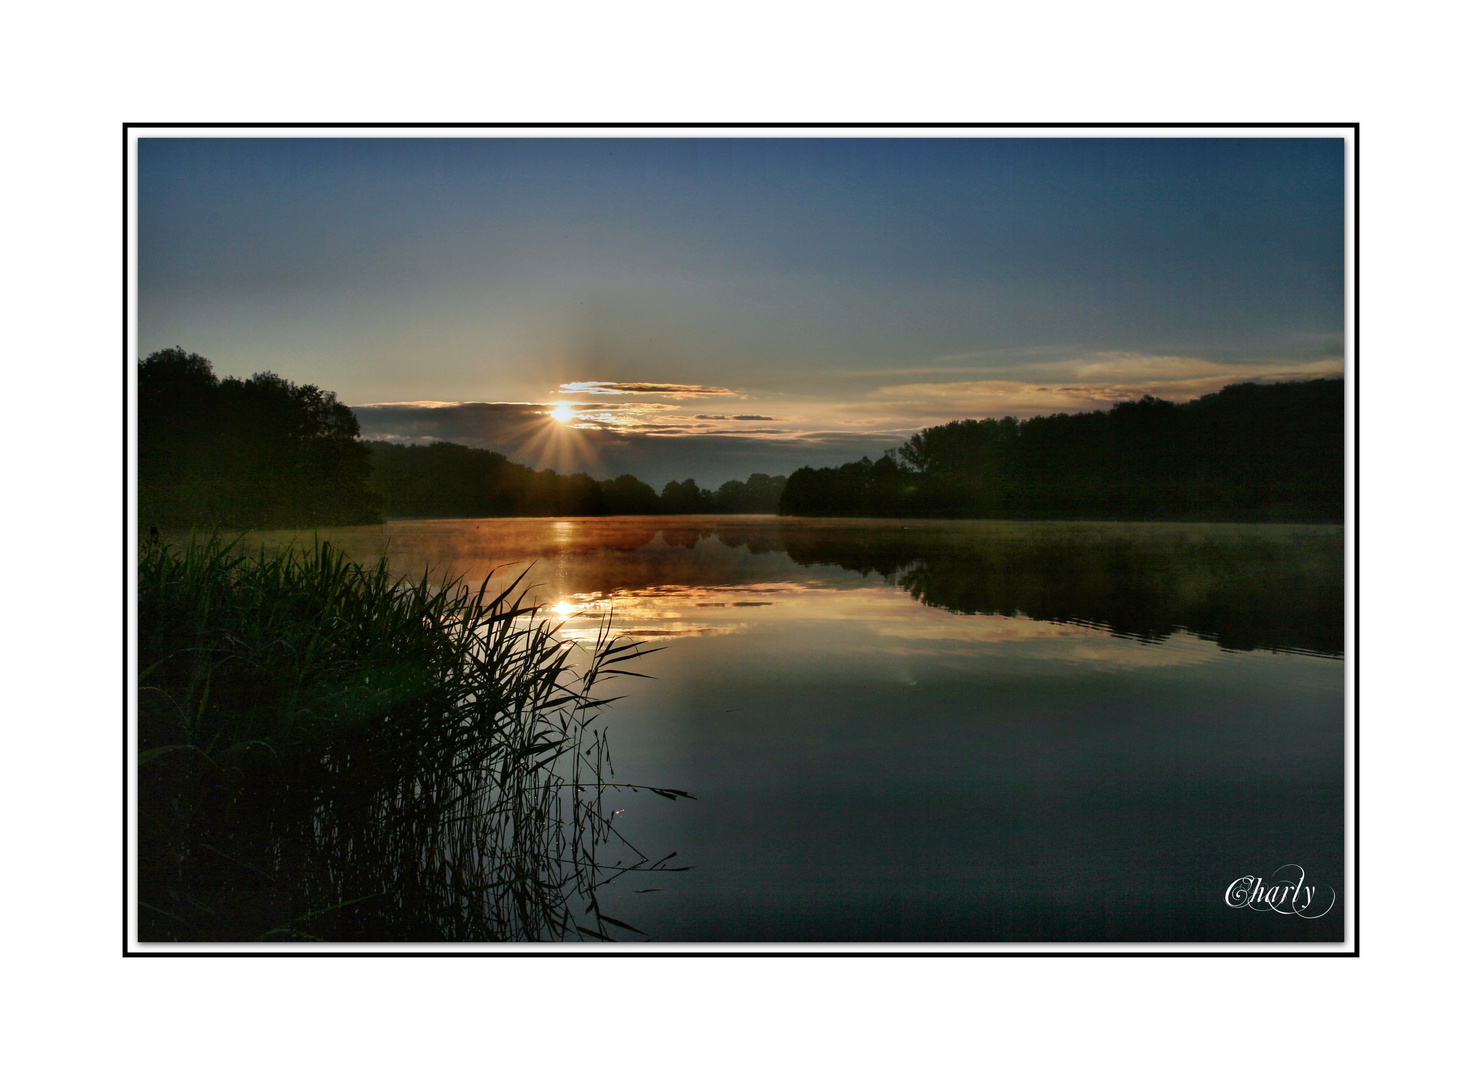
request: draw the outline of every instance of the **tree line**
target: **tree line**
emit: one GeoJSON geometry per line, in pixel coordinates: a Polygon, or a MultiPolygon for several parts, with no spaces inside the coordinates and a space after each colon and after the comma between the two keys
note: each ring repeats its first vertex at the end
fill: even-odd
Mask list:
{"type": "Polygon", "coordinates": [[[268,372],[245,379],[216,377],[209,359],[177,348],[155,352],[138,365],[138,489],[140,522],[169,527],[230,527],[251,528],[349,525],[379,522],[378,500],[366,485],[371,469],[369,448],[358,440],[359,425],[351,409],[314,385],[298,385],[268,372]]]}
{"type": "Polygon", "coordinates": [[[700,488],[693,479],[667,483],[660,492],[629,473],[601,482],[584,473],[562,474],[515,463],[499,453],[446,442],[417,446],[361,441],[357,417],[331,393],[263,372],[245,380],[217,377],[207,358],[176,348],[155,352],[138,364],[138,482],[140,523],[165,527],[292,528],[380,523],[383,515],[398,517],[560,516],[776,513],[786,477],[754,473],[747,481],[730,480],[714,491],[700,488]]]}
{"type": "Polygon", "coordinates": [[[492,451],[444,442],[413,446],[360,440],[357,417],[331,393],[263,372],[245,380],[217,377],[208,359],[176,348],[155,353],[139,363],[138,464],[140,522],[167,527],[316,527],[375,523],[390,517],[571,516],[740,513],[857,517],[1343,521],[1344,506],[1344,405],[1341,379],[1265,385],[1241,383],[1179,406],[1150,396],[1102,411],[1018,419],[960,420],[920,431],[897,450],[830,468],[798,468],[789,478],[758,473],[708,491],[691,479],[669,482],[659,491],[629,473],[609,480],[531,468],[492,451]]]}
{"type": "Polygon", "coordinates": [[[920,431],[896,451],[831,468],[802,468],[790,475],[779,504],[785,515],[857,517],[1250,520],[1342,522],[1344,510],[1344,398],[1341,378],[1292,383],[1236,384],[1182,405],[1148,396],[1101,411],[1018,419],[961,420],[920,431]]]}
{"type": "Polygon", "coordinates": [[[585,473],[561,474],[550,469],[538,470],[510,460],[501,453],[448,442],[412,446],[378,441],[371,444],[370,488],[382,499],[384,513],[393,517],[575,516],[734,513],[775,513],[787,477],[755,473],[746,481],[728,481],[715,491],[700,488],[693,479],[668,482],[660,492],[630,473],[599,481],[585,473]]]}

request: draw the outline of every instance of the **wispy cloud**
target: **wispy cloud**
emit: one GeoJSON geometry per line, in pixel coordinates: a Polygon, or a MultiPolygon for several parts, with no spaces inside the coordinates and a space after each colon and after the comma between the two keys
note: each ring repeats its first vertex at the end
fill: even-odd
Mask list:
{"type": "Polygon", "coordinates": [[[867,411],[926,421],[950,418],[1014,415],[1023,416],[1102,409],[1117,402],[1136,399],[1148,394],[1178,402],[1188,401],[1236,382],[1274,382],[1340,376],[1345,368],[1341,357],[1232,363],[1202,358],[1115,352],[1104,352],[1035,364],[1032,369],[995,372],[996,378],[913,382],[885,385],[868,392],[868,401],[844,407],[844,411],[867,411]]]}
{"type": "Polygon", "coordinates": [[[694,413],[674,399],[703,393],[732,394],[723,388],[663,383],[591,382],[564,384],[564,394],[582,388],[589,398],[514,402],[386,402],[355,406],[365,438],[413,442],[441,439],[497,450],[528,464],[611,475],[630,470],[655,483],[691,475],[710,485],[758,471],[787,472],[804,464],[834,464],[897,446],[923,427],[963,418],[1041,415],[1102,409],[1149,394],[1173,401],[1186,401],[1239,381],[1271,382],[1342,376],[1343,359],[1326,340],[1304,355],[1223,358],[1122,351],[1021,350],[977,358],[986,368],[950,367],[933,360],[918,368],[876,373],[875,385],[858,383],[849,372],[847,388],[810,387],[807,395],[766,395],[771,414],[694,413]],[[558,404],[573,413],[563,425],[551,415],[558,404]]]}
{"type": "Polygon", "coordinates": [[[415,401],[371,402],[350,405],[354,409],[444,409],[464,406],[490,408],[537,408],[541,407],[538,403],[528,402],[468,402],[456,401],[414,400],[415,401]]]}
{"type": "Polygon", "coordinates": [[[685,398],[707,396],[737,396],[737,392],[726,388],[672,383],[587,381],[562,384],[557,393],[605,395],[647,395],[685,398]]]}
{"type": "Polygon", "coordinates": [[[903,366],[842,369],[832,373],[833,378],[859,380],[941,376],[969,377],[979,375],[1030,382],[1054,379],[1085,378],[1114,367],[1127,379],[1142,378],[1167,380],[1176,369],[1205,364],[1211,373],[1227,373],[1233,382],[1274,367],[1309,364],[1343,358],[1346,343],[1343,332],[1315,331],[1287,334],[1282,341],[1259,351],[1207,349],[1189,353],[1091,349],[1066,345],[1030,346],[941,355],[903,366]]]}
{"type": "Polygon", "coordinates": [[[902,441],[899,437],[856,431],[792,431],[781,428],[743,427],[672,414],[679,406],[668,403],[616,402],[606,404],[572,403],[576,415],[568,425],[554,421],[550,404],[530,402],[474,402],[454,403],[402,402],[354,406],[365,439],[417,444],[443,440],[494,450],[526,464],[563,471],[585,470],[600,478],[630,472],[655,485],[689,476],[708,487],[755,473],[786,474],[803,464],[826,465],[878,453],[902,441]]]}
{"type": "Polygon", "coordinates": [[[571,426],[581,428],[630,429],[641,426],[647,421],[660,417],[670,420],[678,419],[667,415],[670,411],[679,409],[680,405],[663,402],[617,402],[593,403],[561,402],[562,407],[572,410],[571,426]]]}

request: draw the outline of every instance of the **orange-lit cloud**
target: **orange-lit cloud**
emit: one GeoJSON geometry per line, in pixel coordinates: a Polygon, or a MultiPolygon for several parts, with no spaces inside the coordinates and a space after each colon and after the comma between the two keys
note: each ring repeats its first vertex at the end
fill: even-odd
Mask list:
{"type": "Polygon", "coordinates": [[[1190,357],[1105,352],[1020,367],[1011,364],[991,371],[999,377],[945,381],[923,381],[885,385],[868,392],[866,402],[843,406],[846,413],[866,410],[907,420],[1015,415],[1024,416],[1103,409],[1116,402],[1134,400],[1148,394],[1178,403],[1191,400],[1237,382],[1274,382],[1342,376],[1344,368],[1342,357],[1245,363],[1233,363],[1190,357]]]}
{"type": "Polygon", "coordinates": [[[672,399],[699,394],[735,394],[723,388],[664,383],[591,382],[563,384],[563,394],[583,388],[591,397],[540,402],[463,402],[415,401],[355,406],[364,438],[416,443],[444,440],[495,450],[527,464],[566,471],[581,469],[603,478],[629,471],[656,485],[688,475],[707,487],[754,472],[785,473],[803,465],[828,465],[880,454],[927,427],[963,418],[1028,417],[1099,410],[1149,394],[1175,402],[1188,401],[1234,383],[1292,381],[1344,375],[1341,337],[1291,355],[1215,359],[1174,354],[1037,348],[926,358],[921,364],[873,371],[841,367],[835,374],[800,376],[791,386],[754,394],[768,413],[692,413],[672,399]],[[550,411],[559,404],[572,411],[565,425],[553,419],[550,411]],[[644,394],[671,400],[642,400],[644,394]]]}
{"type": "Polygon", "coordinates": [[[558,393],[606,395],[648,395],[684,398],[703,396],[737,396],[737,392],[726,388],[670,383],[585,381],[561,384],[558,393]]]}

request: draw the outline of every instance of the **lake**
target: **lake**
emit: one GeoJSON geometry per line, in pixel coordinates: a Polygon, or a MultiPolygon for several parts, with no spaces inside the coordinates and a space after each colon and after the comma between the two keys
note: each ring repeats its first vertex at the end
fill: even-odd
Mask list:
{"type": "Polygon", "coordinates": [[[692,792],[693,801],[625,791],[606,801],[631,847],[689,870],[621,879],[606,888],[603,910],[659,942],[1127,942],[1342,941],[1344,910],[1344,531],[1334,526],[950,522],[723,517],[407,521],[323,532],[361,561],[386,553],[396,573],[421,575],[425,566],[503,585],[522,572],[577,642],[592,641],[600,623],[663,647],[636,664],[645,676],[608,684],[625,696],[604,713],[617,780],[692,792]],[[1320,918],[1229,904],[1228,887],[1247,874],[1272,882],[1296,875],[1335,899],[1320,918]]]}

